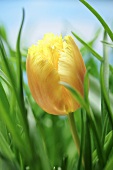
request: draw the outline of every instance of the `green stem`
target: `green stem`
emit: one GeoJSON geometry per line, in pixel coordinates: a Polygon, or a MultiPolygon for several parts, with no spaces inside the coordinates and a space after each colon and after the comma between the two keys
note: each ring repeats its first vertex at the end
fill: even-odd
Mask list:
{"type": "Polygon", "coordinates": [[[110,102],[108,96],[108,94],[105,87],[103,77],[102,78],[103,74],[103,66],[102,64],[100,72],[101,78],[101,85],[102,91],[104,98],[106,106],[108,112],[109,120],[111,124],[113,130],[113,114],[110,106],[110,102]]]}
{"type": "Polygon", "coordinates": [[[83,162],[83,153],[84,147],[85,133],[85,124],[83,116],[85,114],[83,109],[81,109],[81,137],[80,150],[80,155],[78,163],[77,170],[80,170],[81,168],[81,164],[83,164],[84,166],[85,162],[84,160],[83,162]]]}
{"type": "Polygon", "coordinates": [[[79,138],[76,127],[74,119],[74,115],[72,111],[71,113],[68,114],[68,117],[70,126],[73,139],[77,149],[79,156],[80,154],[80,142],[79,138]]]}
{"type": "MultiPolygon", "coordinates": [[[[101,65],[101,70],[103,66],[103,70],[102,74],[104,86],[108,96],[109,88],[109,60],[108,49],[106,45],[104,43],[103,46],[103,61],[101,65]]],[[[108,115],[106,115],[107,109],[107,105],[106,107],[105,100],[103,95],[103,91],[102,93],[101,91],[101,103],[102,119],[103,128],[102,131],[102,143],[104,144],[105,135],[106,133],[107,127],[106,125],[109,119],[108,120],[108,115]]],[[[107,33],[105,30],[104,33],[103,41],[107,41],[107,33]]],[[[102,91],[102,87],[101,90],[102,91]]]]}
{"type": "MultiPolygon", "coordinates": [[[[103,63],[103,74],[105,87],[108,93],[109,87],[109,59],[108,50],[107,46],[103,44],[103,60],[104,58],[103,63]]],[[[107,38],[107,34],[105,30],[104,35],[104,40],[105,42],[107,38]]]]}

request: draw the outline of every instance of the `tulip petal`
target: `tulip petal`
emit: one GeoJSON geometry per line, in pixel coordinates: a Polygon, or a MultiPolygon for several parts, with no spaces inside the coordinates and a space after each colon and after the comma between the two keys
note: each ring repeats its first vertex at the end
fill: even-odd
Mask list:
{"type": "MultiPolygon", "coordinates": [[[[64,93],[63,86],[59,84],[60,78],[56,69],[53,68],[52,64],[50,64],[47,60],[43,60],[42,58],[38,56],[38,60],[35,61],[34,57],[32,57],[28,56],[26,64],[27,73],[28,77],[28,81],[30,89],[35,100],[39,105],[42,109],[49,113],[54,114],[59,114],[64,115],[62,114],[67,114],[67,108],[65,100],[66,100],[67,96],[63,95],[66,93],[64,93]]],[[[68,103],[68,100],[67,101],[68,103]]]]}
{"type": "Polygon", "coordinates": [[[66,36],[64,42],[61,36],[56,36],[53,34],[46,34],[42,40],[38,41],[38,44],[36,45],[31,46],[28,51],[28,55],[26,63],[26,68],[28,80],[28,83],[32,94],[35,100],[42,109],[51,114],[63,115],[74,111],[80,107],[80,106],[75,100],[69,90],[64,87],[64,86],[58,83],[62,81],[66,82],[76,89],[83,95],[83,85],[85,70],[85,66],[78,48],[71,37],[70,36],[66,36]]]}
{"type": "MultiPolygon", "coordinates": [[[[65,82],[69,84],[74,88],[79,91],[82,96],[84,92],[83,83],[84,85],[84,75],[86,70],[82,57],[78,48],[73,40],[70,36],[66,36],[65,39],[63,46],[64,52],[62,52],[60,57],[59,59],[58,68],[58,72],[60,77],[60,81],[61,81],[65,82]]],[[[74,101],[73,105],[74,105],[73,107],[71,106],[72,109],[75,110],[79,108],[80,106],[74,99],[73,101],[74,101]]],[[[70,101],[72,102],[72,100],[70,101]]]]}
{"type": "Polygon", "coordinates": [[[61,53],[61,57],[59,58],[58,71],[58,72],[60,76],[60,80],[65,82],[69,84],[74,88],[77,89],[83,96],[83,88],[84,80],[84,76],[86,69],[81,55],[79,50],[74,41],[70,36],[66,36],[65,38],[64,45],[64,51],[65,52],[61,53]]]}

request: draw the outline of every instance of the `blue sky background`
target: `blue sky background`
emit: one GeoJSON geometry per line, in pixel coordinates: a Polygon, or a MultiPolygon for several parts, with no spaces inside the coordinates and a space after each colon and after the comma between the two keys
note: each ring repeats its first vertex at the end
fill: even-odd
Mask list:
{"type": "MultiPolygon", "coordinates": [[[[23,0],[0,0],[0,24],[4,24],[6,26],[8,34],[9,39],[13,47],[15,48],[16,40],[21,20],[22,14],[22,9],[24,6],[25,12],[25,20],[24,27],[22,35],[22,46],[30,46],[31,44],[35,44],[38,40],[38,39],[42,38],[44,34],[48,32],[52,32],[58,35],[62,33],[63,35],[67,34],[71,34],[71,30],[75,32],[85,40],[87,41],[94,37],[95,31],[100,27],[102,28],[99,22],[83,4],[78,0],[23,0]]],[[[100,14],[112,29],[113,26],[113,1],[107,0],[106,1],[100,0],[88,0],[88,1],[100,14]]],[[[98,52],[101,48],[101,44],[103,43],[99,43],[96,48],[98,52]]],[[[101,35],[100,40],[101,41],[102,40],[102,36],[101,35]]],[[[103,28],[102,31],[103,33],[103,28]]]]}

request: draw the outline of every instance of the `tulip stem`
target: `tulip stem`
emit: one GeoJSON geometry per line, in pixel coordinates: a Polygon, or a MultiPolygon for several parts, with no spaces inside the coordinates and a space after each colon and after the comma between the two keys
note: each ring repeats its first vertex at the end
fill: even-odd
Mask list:
{"type": "Polygon", "coordinates": [[[76,127],[74,119],[74,115],[72,111],[71,113],[68,114],[68,117],[70,126],[73,139],[77,149],[79,156],[80,154],[80,142],[79,138],[76,127]]]}

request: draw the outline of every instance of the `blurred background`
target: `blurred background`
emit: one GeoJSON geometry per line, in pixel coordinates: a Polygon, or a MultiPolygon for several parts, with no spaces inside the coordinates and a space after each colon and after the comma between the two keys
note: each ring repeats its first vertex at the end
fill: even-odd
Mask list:
{"type": "MultiPolygon", "coordinates": [[[[22,14],[22,8],[26,9],[25,10],[25,20],[23,33],[22,38],[22,45],[26,45],[29,46],[32,44],[36,43],[38,39],[42,38],[43,35],[48,32],[52,32],[56,34],[63,34],[61,35],[71,34],[71,31],[73,31],[83,38],[88,41],[89,40],[93,37],[96,30],[100,27],[101,27],[100,23],[98,21],[79,0],[55,0],[57,1],[51,0],[0,0],[0,25],[4,25],[7,29],[8,37],[13,48],[15,48],[16,40],[21,20],[22,14]]],[[[100,14],[108,24],[111,28],[113,25],[113,8],[112,10],[113,5],[113,1],[111,0],[88,0],[88,1],[100,14]]],[[[98,51],[100,51],[101,50],[100,45],[101,47],[101,43],[99,43],[98,46],[98,51]]],[[[101,39],[99,40],[102,40],[102,36],[101,39]]]]}

